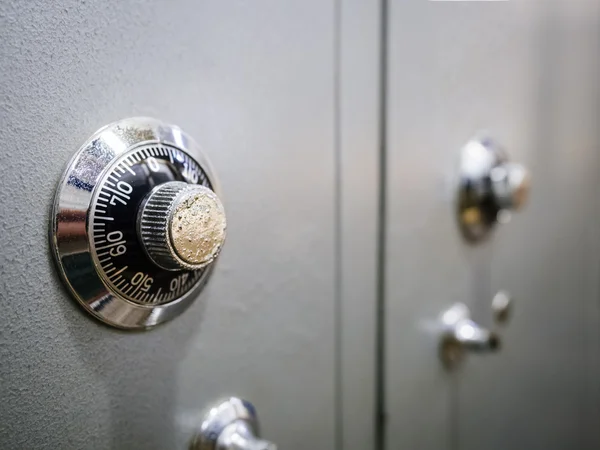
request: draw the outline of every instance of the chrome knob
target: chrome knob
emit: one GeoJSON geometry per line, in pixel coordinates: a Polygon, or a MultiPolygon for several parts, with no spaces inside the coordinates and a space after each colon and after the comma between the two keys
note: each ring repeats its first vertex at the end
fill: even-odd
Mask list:
{"type": "Polygon", "coordinates": [[[514,305],[513,306],[514,301],[512,296],[508,292],[504,291],[498,291],[492,300],[492,310],[495,322],[498,324],[504,324],[508,322],[513,313],[514,305]]]}
{"type": "Polygon", "coordinates": [[[442,332],[440,346],[440,356],[445,365],[452,367],[458,363],[463,359],[466,352],[474,352],[489,353],[497,351],[500,347],[500,339],[497,334],[479,325],[470,318],[470,312],[467,306],[459,302],[443,313],[441,318],[442,332]]]}
{"type": "Polygon", "coordinates": [[[198,270],[213,262],[220,252],[226,236],[226,219],[223,206],[217,195],[205,186],[175,181],[162,184],[152,191],[139,211],[139,236],[148,255],[155,264],[167,270],[198,270]]]}
{"type": "Polygon", "coordinates": [[[522,165],[510,162],[504,150],[493,140],[486,138],[484,139],[473,139],[466,144],[461,151],[459,192],[458,193],[458,218],[463,233],[468,240],[475,241],[482,239],[488,234],[497,222],[507,222],[510,218],[510,212],[521,209],[526,202],[530,189],[530,176],[528,170],[522,165]]]}
{"type": "Polygon", "coordinates": [[[215,405],[207,414],[198,433],[194,438],[190,446],[190,450],[276,450],[277,448],[274,444],[258,437],[258,421],[255,408],[250,402],[234,397],[215,405]]]}

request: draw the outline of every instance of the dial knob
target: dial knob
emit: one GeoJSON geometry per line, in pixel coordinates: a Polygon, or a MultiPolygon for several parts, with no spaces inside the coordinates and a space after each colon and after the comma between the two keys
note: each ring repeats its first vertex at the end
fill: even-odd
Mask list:
{"type": "Polygon", "coordinates": [[[148,256],[158,266],[168,270],[198,270],[213,262],[220,252],[226,236],[226,219],[223,206],[217,195],[205,186],[176,181],[163,183],[152,191],[140,210],[138,222],[139,226],[138,232],[148,256]]]}

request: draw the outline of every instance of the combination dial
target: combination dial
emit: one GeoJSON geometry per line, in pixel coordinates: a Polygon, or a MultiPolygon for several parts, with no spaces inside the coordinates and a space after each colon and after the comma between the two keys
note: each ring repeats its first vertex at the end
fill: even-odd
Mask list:
{"type": "Polygon", "coordinates": [[[180,129],[149,118],[133,118],[114,123],[96,132],[74,156],[59,185],[52,218],[51,241],[61,275],[76,298],[87,310],[106,323],[122,328],[148,328],[170,319],[184,311],[194,299],[205,282],[224,243],[226,231],[225,213],[210,166],[192,139],[180,129]]]}

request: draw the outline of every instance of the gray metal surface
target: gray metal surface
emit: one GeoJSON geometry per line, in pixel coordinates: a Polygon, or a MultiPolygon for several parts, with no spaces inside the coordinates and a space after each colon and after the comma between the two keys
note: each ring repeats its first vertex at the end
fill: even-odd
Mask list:
{"type": "Polygon", "coordinates": [[[599,344],[598,277],[598,146],[599,14],[596,2],[539,3],[540,2],[394,2],[390,19],[388,172],[387,297],[387,448],[452,449],[467,450],[521,448],[543,449],[598,448],[598,348],[599,344]],[[499,226],[488,241],[473,247],[462,242],[452,217],[454,182],[459,148],[476,132],[483,129],[500,139],[515,161],[523,162],[532,171],[532,194],[523,211],[508,224],[499,226]],[[491,298],[501,288],[515,296],[512,320],[500,330],[503,346],[498,354],[481,357],[472,354],[458,372],[442,373],[424,324],[448,302],[463,301],[470,307],[475,321],[494,330],[491,298]]]}
{"type": "Polygon", "coordinates": [[[338,3],[339,10],[338,123],[340,211],[339,232],[340,331],[339,416],[341,447],[346,450],[362,450],[374,448],[375,442],[376,330],[377,228],[377,208],[379,191],[378,152],[379,110],[379,84],[380,6],[379,1],[345,0],[338,3]]]}
{"type": "Polygon", "coordinates": [[[454,407],[452,377],[447,374],[438,357],[437,315],[457,302],[469,303],[475,276],[469,268],[470,250],[464,245],[456,219],[452,173],[458,166],[459,150],[479,126],[472,118],[456,112],[456,104],[446,115],[443,106],[452,92],[465,88],[463,79],[447,77],[441,84],[437,66],[444,62],[452,63],[459,49],[438,32],[449,12],[464,5],[454,2],[442,3],[411,1],[405,2],[391,2],[388,19],[387,152],[387,176],[385,294],[385,342],[386,446],[387,450],[398,449],[441,450],[450,448],[456,427],[451,413],[454,407]],[[437,51],[435,44],[443,47],[443,51],[437,51]]]}
{"type": "Polygon", "coordinates": [[[0,8],[0,90],[2,97],[0,170],[3,192],[0,202],[1,383],[0,448],[183,448],[203,417],[203,408],[220,397],[233,393],[252,400],[261,414],[263,434],[287,449],[305,448],[309,436],[311,449],[334,449],[335,389],[335,286],[334,2],[150,2],[55,2],[3,2],[0,8]],[[56,184],[67,161],[88,135],[107,122],[134,115],[151,115],[181,126],[198,140],[212,160],[222,184],[228,216],[228,241],[211,281],[199,300],[183,316],[149,333],[124,334],[96,323],[83,313],[61,285],[48,250],[48,218],[56,184]]]}

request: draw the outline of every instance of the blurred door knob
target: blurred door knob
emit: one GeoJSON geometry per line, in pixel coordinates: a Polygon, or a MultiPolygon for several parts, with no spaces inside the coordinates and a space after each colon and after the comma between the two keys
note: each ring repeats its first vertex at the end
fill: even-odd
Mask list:
{"type": "Polygon", "coordinates": [[[257,415],[253,405],[249,402],[238,398],[233,397],[212,407],[205,417],[198,433],[190,446],[190,450],[277,450],[276,446],[272,443],[259,438],[258,423],[257,415]]]}
{"type": "Polygon", "coordinates": [[[522,165],[510,162],[504,150],[490,138],[484,139],[472,139],[462,148],[460,158],[460,176],[458,198],[458,219],[462,232],[467,239],[474,242],[484,238],[493,228],[497,222],[506,222],[510,220],[511,211],[520,210],[526,202],[530,188],[530,176],[528,170],[522,165]]]}

